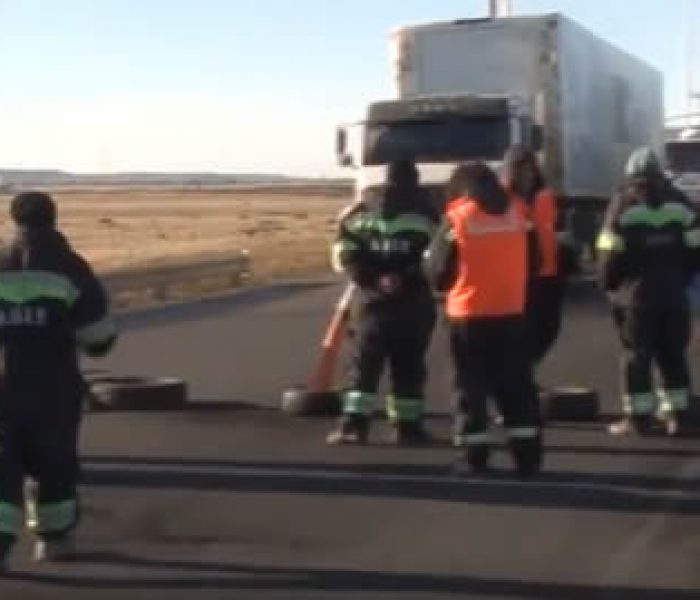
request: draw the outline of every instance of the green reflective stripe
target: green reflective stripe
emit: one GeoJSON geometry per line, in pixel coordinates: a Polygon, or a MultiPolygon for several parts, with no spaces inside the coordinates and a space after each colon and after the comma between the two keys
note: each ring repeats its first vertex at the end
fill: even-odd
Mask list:
{"type": "Polygon", "coordinates": [[[12,504],[5,502],[0,502],[0,533],[14,536],[21,532],[23,525],[23,511],[18,507],[12,504]]]}
{"type": "Polygon", "coordinates": [[[333,243],[331,247],[331,263],[333,270],[341,274],[344,270],[342,263],[342,255],[344,252],[356,250],[358,246],[354,241],[341,239],[333,243]]]}
{"type": "Polygon", "coordinates": [[[490,444],[492,440],[491,435],[487,432],[478,433],[464,434],[461,436],[465,444],[469,446],[484,445],[490,444]]]}
{"type": "Polygon", "coordinates": [[[659,409],[661,413],[668,413],[688,410],[690,406],[690,394],[688,389],[682,388],[684,389],[677,389],[659,390],[659,397],[661,400],[659,409]]]}
{"type": "Polygon", "coordinates": [[[631,394],[623,396],[623,406],[626,413],[636,415],[649,415],[655,412],[657,404],[657,396],[653,393],[641,393],[639,394],[631,394]]]}
{"type": "Polygon", "coordinates": [[[513,427],[507,429],[507,434],[509,438],[514,439],[527,439],[536,438],[540,434],[540,430],[538,427],[530,426],[525,426],[521,427],[513,427]]]}
{"type": "Polygon", "coordinates": [[[358,391],[349,391],[344,394],[343,403],[343,412],[346,414],[352,414],[371,415],[374,409],[376,399],[376,395],[374,394],[363,393],[358,391]]]}
{"type": "Polygon", "coordinates": [[[349,231],[358,232],[364,232],[366,231],[379,233],[385,235],[395,235],[399,233],[410,232],[423,233],[431,237],[436,229],[436,224],[428,218],[415,214],[410,214],[402,215],[392,219],[387,219],[372,215],[364,214],[360,214],[348,221],[346,225],[349,231]]]}
{"type": "Polygon", "coordinates": [[[102,319],[79,329],[76,334],[76,339],[81,346],[91,346],[97,344],[102,344],[114,339],[117,335],[117,327],[113,318],[108,315],[102,319]]]}
{"type": "Polygon", "coordinates": [[[12,303],[19,304],[45,299],[57,300],[69,306],[73,305],[79,296],[79,292],[73,285],[67,277],[54,273],[35,271],[28,271],[24,272],[10,272],[0,273],[0,300],[12,303]]]}
{"type": "Polygon", "coordinates": [[[622,213],[619,220],[622,226],[645,225],[658,228],[675,223],[688,227],[692,224],[695,219],[695,213],[684,205],[676,202],[672,202],[664,204],[657,208],[653,208],[646,205],[639,205],[631,207],[622,213]]]}
{"type": "Polygon", "coordinates": [[[685,232],[684,237],[686,245],[692,248],[700,247],[700,229],[693,229],[685,232]]]}
{"type": "Polygon", "coordinates": [[[614,252],[622,252],[625,248],[625,243],[623,237],[608,230],[604,230],[599,236],[596,243],[597,249],[601,251],[614,252]]]}
{"type": "Polygon", "coordinates": [[[387,415],[392,422],[401,421],[416,421],[422,417],[424,409],[424,401],[420,399],[397,398],[393,396],[387,396],[387,415]]]}
{"type": "Polygon", "coordinates": [[[59,532],[72,528],[76,524],[77,516],[77,503],[74,499],[48,504],[39,504],[37,512],[38,522],[37,530],[44,533],[59,532]]]}

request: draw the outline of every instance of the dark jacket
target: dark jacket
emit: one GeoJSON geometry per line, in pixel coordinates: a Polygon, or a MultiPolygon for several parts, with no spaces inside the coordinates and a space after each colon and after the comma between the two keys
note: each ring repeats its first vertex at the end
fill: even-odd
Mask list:
{"type": "Polygon", "coordinates": [[[601,257],[601,278],[603,287],[616,305],[624,307],[650,308],[687,306],[687,286],[690,279],[700,266],[700,223],[697,211],[683,194],[663,178],[644,181],[632,178],[612,200],[597,244],[601,257]]]}
{"type": "Polygon", "coordinates": [[[116,328],[109,314],[106,296],[99,282],[86,262],[72,250],[64,236],[50,227],[20,232],[16,240],[0,255],[0,340],[3,346],[5,362],[5,391],[0,402],[3,413],[40,407],[46,411],[71,412],[78,407],[86,388],[78,365],[78,349],[96,357],[107,352],[116,340],[116,328]]]}
{"type": "Polygon", "coordinates": [[[390,186],[384,191],[373,194],[352,206],[341,215],[338,234],[333,246],[333,263],[336,270],[344,272],[358,285],[360,298],[364,303],[379,304],[420,301],[431,301],[430,289],[421,267],[422,257],[439,223],[439,215],[434,207],[429,193],[419,186],[402,188],[390,186]],[[395,275],[400,283],[395,293],[387,294],[379,289],[379,279],[386,275],[395,275]]]}

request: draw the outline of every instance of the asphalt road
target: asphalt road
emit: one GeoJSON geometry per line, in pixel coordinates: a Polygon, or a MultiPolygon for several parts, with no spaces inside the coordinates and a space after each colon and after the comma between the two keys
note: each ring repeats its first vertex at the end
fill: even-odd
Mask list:
{"type": "MultiPolygon", "coordinates": [[[[119,374],[177,375],[188,379],[195,404],[186,411],[166,413],[107,413],[88,415],[84,426],[85,488],[80,561],[65,566],[37,567],[27,561],[29,539],[20,543],[12,560],[13,573],[0,584],[1,599],[224,598],[306,599],[579,598],[679,599],[700,597],[700,439],[612,439],[599,424],[551,424],[546,433],[546,473],[536,481],[520,482],[510,478],[508,454],[499,451],[497,462],[504,472],[488,479],[457,479],[449,469],[456,452],[447,445],[450,371],[442,335],[438,334],[431,355],[430,426],[440,442],[427,449],[399,450],[383,444],[384,424],[378,422],[368,448],[327,448],[323,443],[328,421],[293,421],[274,411],[281,389],[304,379],[329,309],[338,292],[337,286],[293,286],[196,305],[147,312],[129,317],[120,347],[104,365],[119,374]]],[[[616,412],[616,346],[605,308],[584,294],[569,303],[564,337],[540,377],[545,383],[588,385],[600,390],[606,413],[616,412]]]]}

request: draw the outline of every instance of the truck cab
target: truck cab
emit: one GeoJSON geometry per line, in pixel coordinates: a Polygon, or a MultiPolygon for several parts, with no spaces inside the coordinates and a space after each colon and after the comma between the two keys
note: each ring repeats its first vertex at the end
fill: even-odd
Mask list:
{"type": "Polygon", "coordinates": [[[484,160],[499,171],[506,148],[516,143],[538,150],[541,144],[541,129],[534,123],[527,103],[520,98],[489,95],[437,95],[398,100],[376,102],[370,105],[362,122],[338,128],[336,153],[340,165],[357,169],[357,194],[361,197],[384,184],[386,164],[399,159],[411,159],[416,162],[421,176],[421,182],[430,189],[439,205],[444,201],[443,190],[453,170],[458,164],[470,160],[484,160]]]}
{"type": "Polygon", "coordinates": [[[680,129],[668,129],[665,147],[668,169],[676,185],[690,197],[692,201],[700,205],[700,128],[689,128],[680,129]]]}

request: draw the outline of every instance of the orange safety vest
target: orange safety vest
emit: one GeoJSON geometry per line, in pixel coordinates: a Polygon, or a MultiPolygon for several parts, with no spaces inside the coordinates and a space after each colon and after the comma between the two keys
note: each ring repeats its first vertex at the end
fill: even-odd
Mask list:
{"type": "Polygon", "coordinates": [[[451,202],[448,208],[447,217],[450,222],[458,252],[458,273],[454,284],[447,294],[446,308],[448,317],[455,319],[520,315],[524,312],[527,271],[527,221],[522,201],[516,196],[511,195],[510,207],[502,216],[485,213],[474,199],[466,198],[451,202]]]}
{"type": "MultiPolygon", "coordinates": [[[[555,277],[558,272],[558,246],[556,232],[557,208],[557,200],[553,191],[548,188],[544,188],[537,193],[531,205],[522,200],[523,204],[526,208],[526,216],[536,231],[539,246],[540,264],[536,277],[555,277]]],[[[507,183],[505,189],[509,189],[507,183]]]]}

